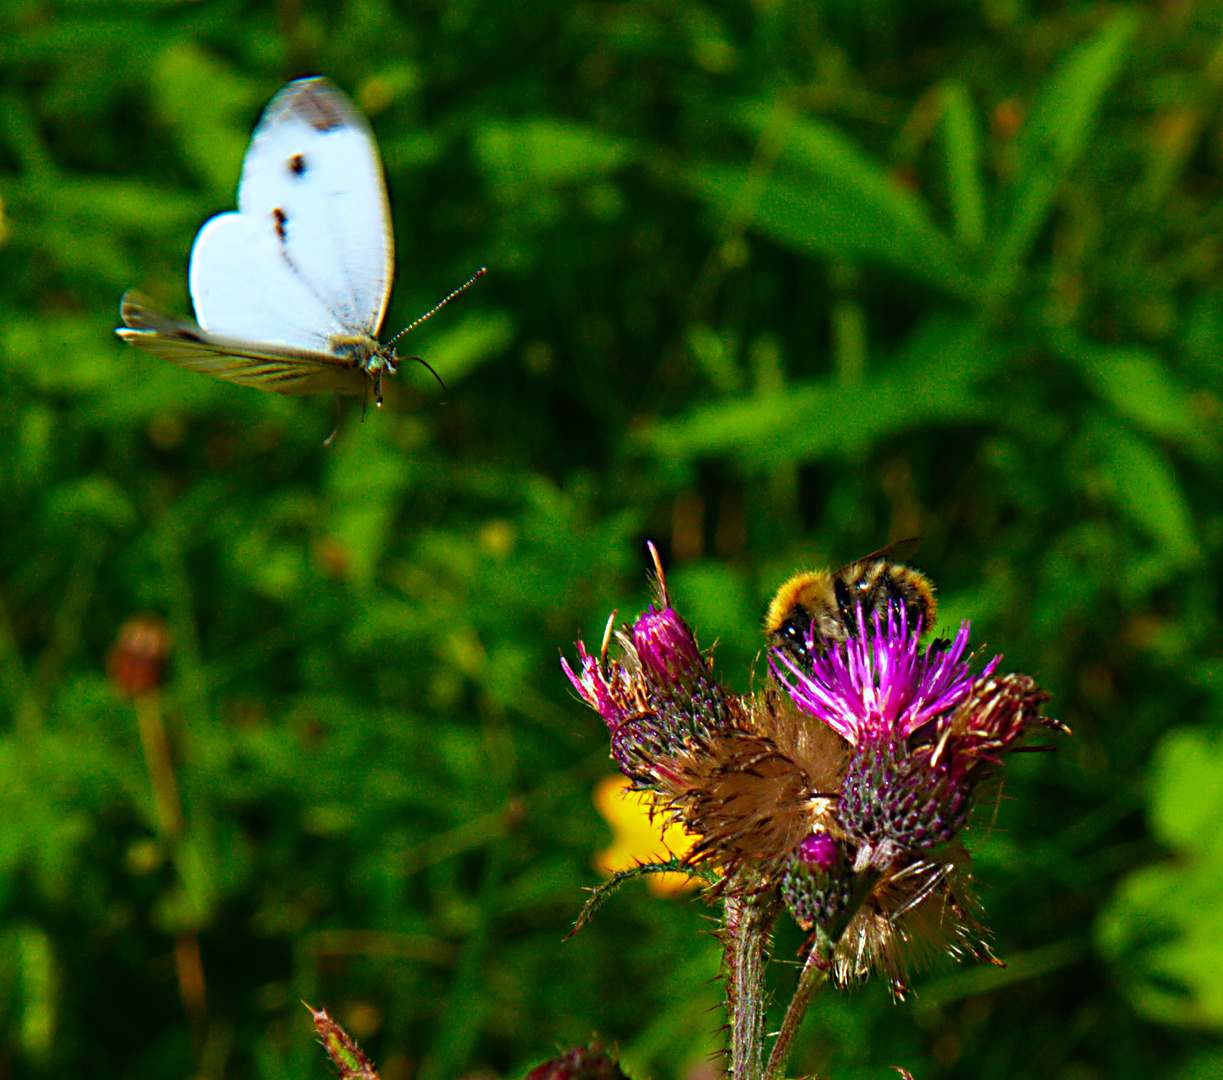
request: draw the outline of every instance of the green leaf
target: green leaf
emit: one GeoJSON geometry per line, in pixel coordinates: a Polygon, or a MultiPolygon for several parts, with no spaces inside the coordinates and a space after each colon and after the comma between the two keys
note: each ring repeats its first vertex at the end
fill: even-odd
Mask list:
{"type": "Polygon", "coordinates": [[[733,348],[723,335],[719,335],[713,328],[703,323],[691,323],[685,332],[685,340],[689,350],[705,375],[720,395],[729,396],[741,391],[743,380],[742,371],[736,362],[733,348]]]}
{"type": "Polygon", "coordinates": [[[70,527],[91,520],[101,521],[113,529],[127,530],[135,526],[138,520],[136,509],[128,495],[108,477],[96,475],[81,478],[57,488],[48,498],[48,510],[53,520],[62,525],[70,527]]]}
{"type": "Polygon", "coordinates": [[[1144,595],[1178,569],[1198,565],[1202,557],[1196,522],[1187,496],[1175,471],[1164,453],[1145,438],[1100,419],[1089,432],[1090,449],[1094,456],[1100,493],[1144,532],[1154,544],[1148,557],[1129,564],[1123,572],[1122,582],[1127,590],[1144,595]]]}
{"type": "Polygon", "coordinates": [[[988,292],[996,297],[1010,290],[1020,274],[1030,249],[1047,221],[1060,188],[1090,140],[1106,93],[1119,75],[1128,54],[1130,43],[1141,24],[1141,16],[1133,10],[1121,10],[1112,17],[1092,41],[1076,49],[1052,76],[1018,137],[1019,168],[1011,187],[999,241],[993,251],[988,279],[988,292]]]}
{"type": "Polygon", "coordinates": [[[1223,961],[1223,895],[1218,884],[1223,871],[1223,843],[1219,841],[1217,824],[1223,805],[1223,743],[1200,732],[1186,729],[1169,732],[1155,753],[1149,811],[1155,829],[1182,856],[1175,861],[1140,868],[1126,878],[1097,921],[1097,939],[1118,970],[1121,984],[1138,1010],[1167,1024],[1223,1028],[1223,984],[1217,976],[1223,961]]]}
{"type": "Polygon", "coordinates": [[[1156,355],[1137,345],[1104,346],[1066,335],[1058,339],[1057,345],[1067,359],[1074,363],[1098,395],[1139,428],[1155,436],[1178,444],[1206,464],[1216,464],[1220,456],[1219,434],[1210,414],[1198,395],[1181,382],[1156,355]]]}
{"type": "Polygon", "coordinates": [[[231,195],[236,191],[242,163],[251,136],[252,114],[263,95],[253,80],[237,74],[191,44],[177,42],[162,53],[153,68],[154,91],[161,116],[173,131],[191,168],[207,182],[210,189],[219,194],[231,195]]]}
{"type": "MultiPolygon", "coordinates": [[[[731,221],[753,226],[765,235],[804,254],[870,259],[899,269],[951,296],[971,299],[976,289],[950,242],[920,212],[914,213],[915,203],[899,184],[884,176],[863,180],[861,187],[850,186],[850,176],[839,177],[845,186],[836,186],[830,178],[757,171],[750,166],[710,164],[688,170],[686,176],[692,190],[731,221]],[[896,189],[885,198],[875,198],[880,183],[888,183],[896,189]]],[[[878,166],[866,164],[866,170],[879,173],[878,166]]]]}
{"type": "Polygon", "coordinates": [[[368,425],[361,433],[367,438],[338,439],[328,463],[327,486],[332,502],[329,531],[343,553],[353,581],[362,588],[368,588],[390,539],[395,512],[401,494],[412,480],[411,472],[398,452],[387,444],[387,428],[368,425]]]}
{"type": "Polygon", "coordinates": [[[767,235],[804,253],[871,259],[891,265],[953,296],[969,299],[977,293],[975,283],[953,243],[935,226],[923,201],[843,135],[828,125],[800,119],[781,108],[752,102],[738,111],[736,118],[759,139],[762,158],[775,157],[778,164],[771,172],[760,166],[709,164],[687,170],[687,181],[696,192],[730,220],[752,225],[767,235]]]}
{"type": "Polygon", "coordinates": [[[1202,856],[1214,853],[1223,857],[1223,835],[1217,825],[1223,818],[1223,743],[1202,731],[1183,728],[1168,733],[1157,748],[1150,767],[1150,818],[1154,832],[1161,841],[1173,849],[1202,856]]]}
{"type": "Polygon", "coordinates": [[[504,311],[470,312],[438,334],[430,342],[424,357],[448,387],[457,383],[482,364],[502,354],[513,340],[516,326],[511,315],[504,311]]]}
{"type": "Polygon", "coordinates": [[[478,129],[473,140],[476,157],[502,194],[513,197],[531,188],[553,186],[599,178],[627,164],[636,154],[632,141],[576,123],[542,117],[521,123],[491,122],[478,129]]]}

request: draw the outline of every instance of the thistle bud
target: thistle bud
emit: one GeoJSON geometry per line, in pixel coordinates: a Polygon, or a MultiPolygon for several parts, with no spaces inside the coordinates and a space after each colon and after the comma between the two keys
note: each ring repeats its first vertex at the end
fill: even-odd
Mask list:
{"type": "MultiPolygon", "coordinates": [[[[709,658],[701,653],[690,627],[669,604],[661,567],[657,568],[661,607],[650,607],[632,625],[615,633],[618,655],[609,659],[613,623],[609,620],[599,657],[590,656],[579,641],[579,668],[576,673],[564,659],[561,667],[583,699],[600,714],[611,734],[612,756],[620,770],[640,785],[658,789],[671,787],[677,778],[669,760],[693,752],[718,732],[734,726],[742,710],[736,699],[726,693],[714,679],[709,658]]],[[[659,556],[651,543],[650,548],[657,566],[659,556]]]]}
{"type": "Polygon", "coordinates": [[[788,865],[781,884],[782,899],[800,927],[808,931],[816,925],[826,925],[846,912],[852,902],[853,875],[840,844],[826,833],[812,833],[802,841],[788,865]]]}

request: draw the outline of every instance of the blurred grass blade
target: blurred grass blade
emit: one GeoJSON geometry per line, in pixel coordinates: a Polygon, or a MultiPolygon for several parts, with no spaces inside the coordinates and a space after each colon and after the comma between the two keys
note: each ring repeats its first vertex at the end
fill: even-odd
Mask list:
{"type": "Polygon", "coordinates": [[[17,943],[16,949],[20,975],[20,1044],[23,1051],[34,1061],[46,1061],[53,1050],[58,1018],[58,1000],[60,992],[60,973],[50,936],[40,927],[27,924],[16,931],[17,943]]]}
{"type": "Polygon", "coordinates": [[[1088,445],[1096,470],[1097,494],[1102,495],[1143,532],[1154,546],[1146,557],[1131,560],[1122,570],[1121,585],[1132,596],[1147,595],[1178,570],[1200,564],[1202,557],[1195,518],[1185,490],[1167,456],[1148,440],[1101,417],[1088,433],[1088,445]]]}
{"type": "Polygon", "coordinates": [[[933,319],[910,340],[908,347],[867,385],[842,387],[821,380],[770,394],[699,407],[679,420],[661,423],[641,432],[642,445],[665,459],[682,460],[709,453],[729,453],[748,464],[771,467],[782,462],[804,462],[870,448],[882,439],[936,420],[942,421],[976,419],[991,412],[988,402],[976,393],[973,383],[1000,369],[1007,353],[991,345],[974,326],[933,319]]]}
{"type": "Polygon", "coordinates": [[[161,119],[170,129],[192,171],[206,182],[210,190],[218,196],[229,196],[236,190],[243,160],[263,93],[252,80],[219,63],[198,47],[184,42],[171,45],[158,57],[151,70],[153,93],[161,119]]]}
{"type": "Polygon", "coordinates": [[[449,327],[438,332],[423,354],[449,389],[482,364],[501,355],[514,339],[515,324],[511,315],[504,311],[482,311],[469,313],[455,320],[449,327]]]}
{"type": "Polygon", "coordinates": [[[998,246],[993,250],[988,292],[995,297],[1012,289],[1031,247],[1047,221],[1060,187],[1092,136],[1105,94],[1116,80],[1127,57],[1130,44],[1142,21],[1135,11],[1119,11],[1092,41],[1076,50],[1053,75],[1018,138],[1019,168],[1012,187],[998,246]]]}
{"type": "Polygon", "coordinates": [[[531,189],[594,179],[622,167],[634,158],[635,148],[632,142],[588,126],[560,120],[540,117],[523,123],[496,121],[486,123],[475,132],[473,140],[475,155],[483,170],[503,197],[514,198],[531,189]]]}
{"type": "Polygon", "coordinates": [[[941,131],[946,159],[948,193],[951,204],[956,240],[967,249],[978,250],[985,244],[984,192],[980,166],[978,124],[970,95],[963,82],[953,81],[945,84],[942,89],[943,108],[941,131]]]}
{"type": "Polygon", "coordinates": [[[757,135],[763,157],[777,160],[774,168],[711,163],[688,171],[688,181],[701,197],[729,217],[750,224],[780,242],[807,254],[864,257],[891,265],[945,293],[969,300],[977,289],[952,241],[936,227],[923,200],[842,134],[827,125],[796,117],[783,108],[752,102],[742,107],[733,118],[757,135]]]}

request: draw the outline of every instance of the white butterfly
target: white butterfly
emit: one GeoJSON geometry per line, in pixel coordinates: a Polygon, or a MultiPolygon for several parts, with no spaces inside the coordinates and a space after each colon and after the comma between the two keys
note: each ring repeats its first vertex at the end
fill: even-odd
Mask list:
{"type": "MultiPolygon", "coordinates": [[[[393,271],[393,237],[382,169],[371,129],[347,97],[328,80],[316,77],[293,81],[272,98],[256,128],[244,159],[236,211],[215,215],[199,230],[190,255],[189,287],[198,323],[171,320],[151,310],[142,296],[131,290],[122,297],[120,338],[185,368],[243,385],[293,396],[333,391],[338,394],[372,395],[381,404],[383,375],[394,375],[399,360],[391,343],[380,344],[375,336],[387,306],[393,271]]],[[[412,329],[463,289],[465,284],[407,329],[412,329]]]]}

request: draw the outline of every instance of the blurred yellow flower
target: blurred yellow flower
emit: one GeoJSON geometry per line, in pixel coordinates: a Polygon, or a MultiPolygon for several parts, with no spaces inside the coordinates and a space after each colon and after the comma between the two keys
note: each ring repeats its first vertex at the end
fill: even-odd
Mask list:
{"type": "MultiPolygon", "coordinates": [[[[630,781],[624,775],[614,775],[606,778],[597,785],[593,798],[596,807],[615,832],[613,844],[595,857],[595,867],[608,875],[647,862],[665,861],[673,855],[683,856],[689,852],[698,838],[678,824],[664,824],[660,816],[651,820],[650,814],[653,798],[649,792],[630,790],[630,781]]],[[[656,873],[648,875],[649,889],[658,894],[669,894],[701,886],[701,879],[682,873],[656,873]]]]}

